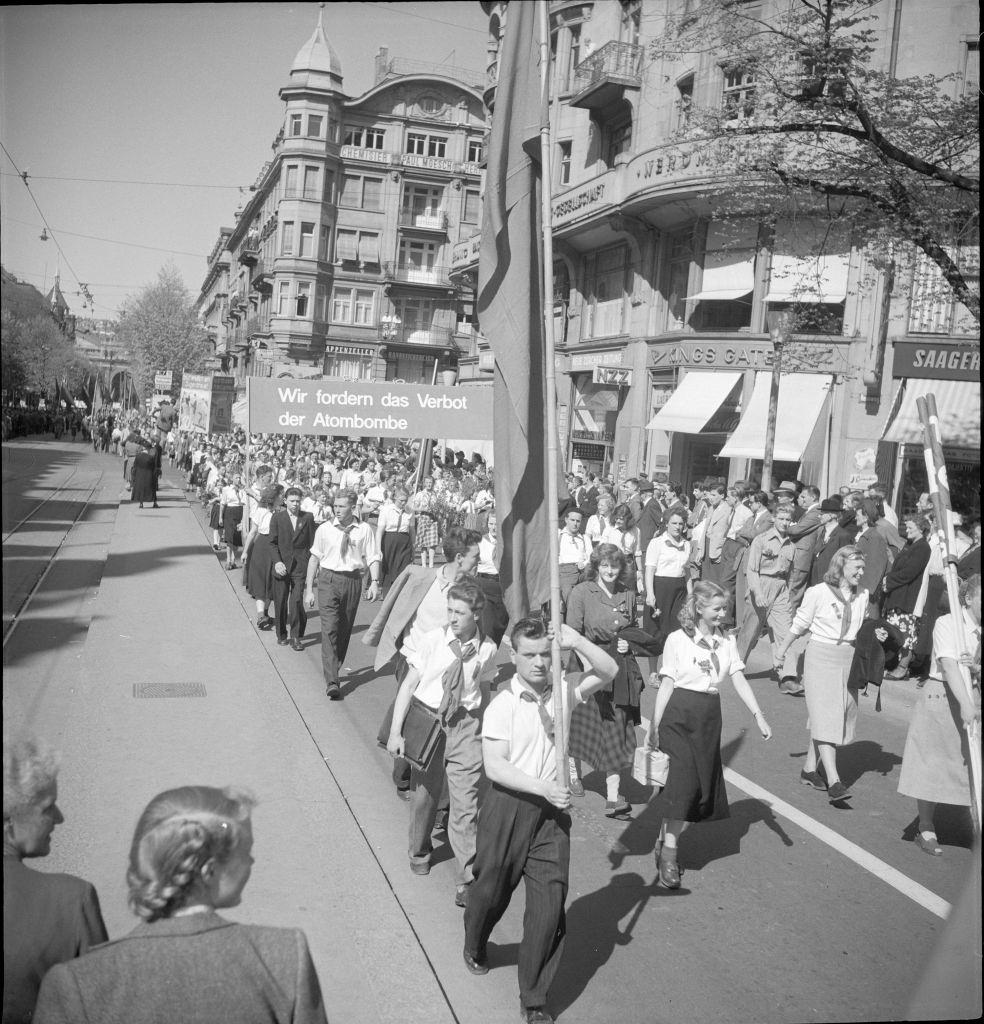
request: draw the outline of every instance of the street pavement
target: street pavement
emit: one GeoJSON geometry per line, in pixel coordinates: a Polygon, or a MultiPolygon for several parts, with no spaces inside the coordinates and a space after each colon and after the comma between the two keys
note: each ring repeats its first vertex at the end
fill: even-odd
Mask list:
{"type": "MultiPolygon", "coordinates": [[[[182,489],[180,475],[166,468],[160,510],[139,510],[124,499],[119,460],[82,445],[33,441],[4,445],[4,619],[8,623],[7,565],[34,564],[9,599],[11,609],[40,572],[47,573],[4,645],[4,722],[32,729],[62,750],[59,804],[66,816],[42,869],[76,872],[97,885],[110,935],[120,935],[135,924],[125,904],[124,867],[133,824],[148,799],[163,788],[189,783],[244,786],[257,794],[255,867],[236,920],[303,927],[309,939],[333,1022],[451,1021],[496,1024],[517,1019],[516,952],[522,928],[522,890],[492,937],[489,976],[473,978],[461,963],[461,911],[453,905],[453,862],[442,844],[429,877],[411,875],[406,855],[407,806],[393,792],[388,755],[375,744],[378,725],[395,689],[391,675],[372,672],[373,651],[358,641],[376,606],[362,604],[341,703],[324,698],[316,615],[303,654],[276,645],[273,633],[255,630],[253,602],[211,548],[205,513],[182,489]],[[43,529],[8,531],[73,471],[77,505],[47,503],[38,518],[55,511],[43,529]]],[[[750,677],[776,736],[764,743],[733,692],[723,694],[723,750],[733,817],[688,830],[681,841],[682,889],[672,893],[657,886],[652,853],[658,822],[646,804],[649,791],[630,783],[631,821],[604,818],[604,777],[586,776],[587,797],[574,803],[567,951],[550,1002],[565,1024],[605,1022],[891,1020],[904,1018],[927,960],[973,865],[967,812],[941,807],[939,822],[945,857],[927,858],[913,843],[915,808],[895,791],[907,723],[916,695],[914,684],[885,682],[881,714],[864,697],[858,741],[841,753],[842,775],[853,784],[854,800],[837,808],[798,781],[807,736],[804,701],[782,696],[767,678],[768,652],[761,643],[749,666],[750,677]]]]}

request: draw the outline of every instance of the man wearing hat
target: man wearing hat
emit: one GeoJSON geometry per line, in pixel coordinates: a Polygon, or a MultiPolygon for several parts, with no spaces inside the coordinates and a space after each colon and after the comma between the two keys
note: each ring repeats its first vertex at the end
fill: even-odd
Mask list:
{"type": "Polygon", "coordinates": [[[802,513],[798,520],[790,524],[787,534],[794,542],[795,548],[789,583],[791,611],[795,614],[805,593],[809,580],[815,537],[820,528],[820,491],[815,487],[806,485],[800,493],[797,504],[802,513]]]}
{"type": "Polygon", "coordinates": [[[835,495],[824,500],[819,508],[820,528],[813,537],[812,558],[808,583],[810,587],[822,582],[833,556],[839,548],[853,543],[853,536],[850,531],[841,526],[840,520],[843,512],[842,499],[835,495]]]}

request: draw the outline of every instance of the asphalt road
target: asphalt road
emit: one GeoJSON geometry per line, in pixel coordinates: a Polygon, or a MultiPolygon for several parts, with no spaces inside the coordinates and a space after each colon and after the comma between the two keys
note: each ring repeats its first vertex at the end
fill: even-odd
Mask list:
{"type": "MultiPolygon", "coordinates": [[[[309,936],[332,1018],[343,1022],[441,1020],[493,1024],[517,1019],[515,961],[522,920],[522,890],[492,938],[490,975],[474,979],[461,964],[461,912],[454,907],[451,853],[442,847],[429,877],[411,875],[406,856],[407,809],[389,782],[390,759],[374,740],[395,684],[371,670],[373,652],[358,641],[375,608],[364,603],[350,653],[344,702],[324,698],[315,617],[304,653],[276,646],[273,634],[255,631],[252,601],[210,546],[204,512],[166,468],[161,511],[120,504],[119,461],[78,444],[46,442],[4,445],[4,536],[62,482],[68,485],[4,543],[4,616],[8,615],[7,569],[17,572],[10,608],[49,570],[3,647],[5,720],[45,734],[63,750],[62,805],[68,819],[43,867],[80,873],[98,885],[111,936],[133,927],[122,894],[123,863],[132,825],[148,796],[168,785],[191,781],[239,782],[258,792],[256,867],[238,919],[301,926],[309,936]],[[201,684],[205,699],[135,700],[137,686],[147,684],[201,684]],[[92,499],[74,527],[81,506],[56,504],[75,485],[92,499]]],[[[734,692],[725,692],[723,748],[732,814],[728,821],[695,826],[681,839],[682,889],[672,893],[656,886],[652,850],[658,824],[647,805],[648,791],[630,783],[631,821],[604,818],[604,778],[589,774],[585,799],[575,801],[566,957],[550,997],[564,1023],[904,1020],[949,908],[974,866],[966,811],[940,809],[941,859],[924,856],[913,843],[915,808],[895,791],[907,723],[916,695],[914,684],[885,682],[882,713],[865,697],[857,742],[840,755],[855,798],[839,808],[798,782],[807,733],[804,702],[780,695],[766,675],[767,653],[761,644],[750,665],[750,678],[776,735],[764,743],[734,692]]]]}

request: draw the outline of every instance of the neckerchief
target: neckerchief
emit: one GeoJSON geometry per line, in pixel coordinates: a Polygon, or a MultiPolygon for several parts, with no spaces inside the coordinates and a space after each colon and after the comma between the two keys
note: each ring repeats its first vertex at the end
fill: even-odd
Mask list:
{"type": "Polygon", "coordinates": [[[840,615],[840,633],[839,642],[844,642],[850,629],[852,620],[852,603],[845,598],[839,588],[827,583],[830,589],[840,606],[836,604],[831,608],[840,615]]]}
{"type": "Polygon", "coordinates": [[[521,689],[520,694],[520,699],[524,701],[531,702],[536,704],[540,719],[547,737],[552,741],[554,737],[554,722],[552,717],[547,710],[545,705],[552,697],[552,687],[548,687],[544,692],[542,699],[538,698],[532,691],[525,689],[521,689]]]}
{"type": "Polygon", "coordinates": [[[702,634],[695,630],[694,639],[696,646],[703,648],[710,652],[710,663],[713,667],[716,675],[720,675],[720,662],[716,653],[716,649],[718,645],[714,642],[719,634],[712,634],[710,643],[702,634]]]}
{"type": "Polygon", "coordinates": [[[343,527],[335,523],[336,527],[342,534],[339,544],[339,555],[343,557],[347,555],[350,544],[350,539],[349,535],[357,524],[353,522],[347,526],[343,527]]]}
{"type": "Polygon", "coordinates": [[[443,685],[444,691],[439,711],[440,720],[444,726],[459,707],[465,680],[465,664],[476,655],[478,648],[475,640],[481,639],[477,637],[462,644],[457,638],[451,639],[449,646],[456,659],[446,670],[443,676],[443,685]]]}

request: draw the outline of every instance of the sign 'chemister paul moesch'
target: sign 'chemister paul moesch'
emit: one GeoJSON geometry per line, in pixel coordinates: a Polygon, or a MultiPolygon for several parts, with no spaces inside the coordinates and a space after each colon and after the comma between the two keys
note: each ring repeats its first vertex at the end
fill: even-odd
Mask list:
{"type": "Polygon", "coordinates": [[[424,385],[316,380],[308,381],[250,377],[247,383],[249,431],[264,433],[287,433],[366,437],[422,437],[440,439],[449,437],[483,440],[492,438],[492,389],[482,387],[445,387],[424,385]]]}

